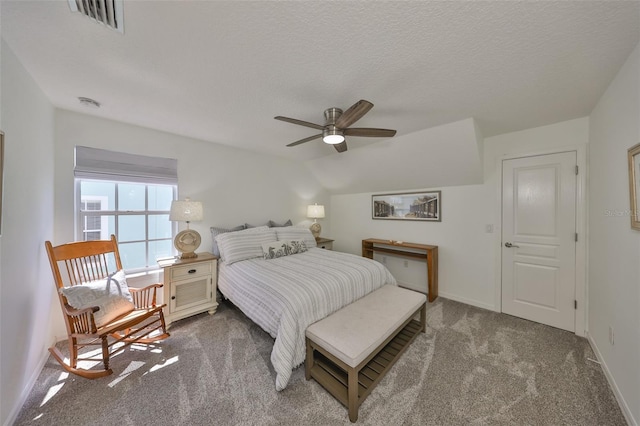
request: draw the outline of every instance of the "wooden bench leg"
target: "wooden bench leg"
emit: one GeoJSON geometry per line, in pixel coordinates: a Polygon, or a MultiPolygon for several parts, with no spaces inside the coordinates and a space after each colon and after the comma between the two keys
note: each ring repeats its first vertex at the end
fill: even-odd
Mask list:
{"type": "Polygon", "coordinates": [[[356,422],[358,418],[358,371],[354,368],[350,367],[348,370],[348,406],[349,420],[352,422],[356,422]]]}
{"type": "Polygon", "coordinates": [[[313,365],[314,360],[313,359],[313,349],[311,345],[310,340],[309,338],[306,338],[306,348],[305,371],[305,376],[306,380],[310,380],[311,378],[311,369],[313,365]]]}

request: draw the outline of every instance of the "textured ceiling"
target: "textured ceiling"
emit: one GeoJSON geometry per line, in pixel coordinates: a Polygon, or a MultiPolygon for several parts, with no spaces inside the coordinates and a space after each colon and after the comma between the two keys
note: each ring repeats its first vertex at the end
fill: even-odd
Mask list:
{"type": "MultiPolygon", "coordinates": [[[[282,115],[322,124],[324,109],[335,106],[345,109],[359,99],[367,99],[376,105],[355,127],[397,128],[399,136],[471,117],[475,118],[484,137],[588,115],[640,37],[640,3],[611,1],[503,2],[260,2],[124,1],[124,35],[107,29],[78,14],[71,14],[66,1],[1,1],[2,36],[55,106],[237,147],[302,160],[340,154],[318,140],[293,148],[284,148],[287,143],[314,134],[314,130],[274,120],[273,116],[282,115]],[[77,96],[93,97],[104,105],[98,110],[87,109],[78,104],[77,96]]],[[[365,147],[380,139],[348,138],[350,151],[365,147]]]]}

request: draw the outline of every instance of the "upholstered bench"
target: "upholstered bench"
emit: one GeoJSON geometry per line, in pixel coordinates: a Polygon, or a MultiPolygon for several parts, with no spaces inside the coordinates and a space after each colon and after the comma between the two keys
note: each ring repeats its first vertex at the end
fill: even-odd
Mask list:
{"type": "Polygon", "coordinates": [[[306,331],[306,354],[305,373],[307,381],[313,378],[344,405],[348,408],[350,422],[357,422],[359,406],[404,352],[420,331],[424,332],[426,327],[426,295],[391,285],[386,285],[308,327],[306,331]],[[420,322],[413,319],[420,310],[420,322]]]}

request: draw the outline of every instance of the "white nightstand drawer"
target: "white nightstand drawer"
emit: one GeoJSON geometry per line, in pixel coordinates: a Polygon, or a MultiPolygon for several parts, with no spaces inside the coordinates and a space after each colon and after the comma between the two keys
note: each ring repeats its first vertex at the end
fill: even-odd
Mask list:
{"type": "Polygon", "coordinates": [[[200,263],[176,267],[171,268],[171,280],[177,280],[200,276],[205,275],[210,275],[212,272],[212,266],[211,262],[204,262],[200,263]]]}
{"type": "Polygon", "coordinates": [[[319,237],[320,238],[316,238],[317,247],[320,248],[328,250],[333,250],[333,244],[334,240],[332,239],[325,238],[319,237]]]}
{"type": "Polygon", "coordinates": [[[318,244],[317,247],[328,250],[333,250],[333,242],[326,242],[328,243],[318,244]]]}

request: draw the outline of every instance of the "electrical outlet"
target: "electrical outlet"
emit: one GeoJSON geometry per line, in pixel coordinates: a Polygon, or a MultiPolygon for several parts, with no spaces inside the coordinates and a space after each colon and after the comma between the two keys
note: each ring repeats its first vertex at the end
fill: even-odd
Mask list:
{"type": "Polygon", "coordinates": [[[408,268],[408,260],[404,260],[404,267],[407,268],[408,268]]]}
{"type": "Polygon", "coordinates": [[[609,341],[612,346],[614,345],[615,340],[614,331],[612,327],[610,325],[609,327],[609,341]]]}
{"type": "Polygon", "coordinates": [[[386,256],[382,256],[382,263],[385,264],[386,264],[387,259],[386,256]]]}

